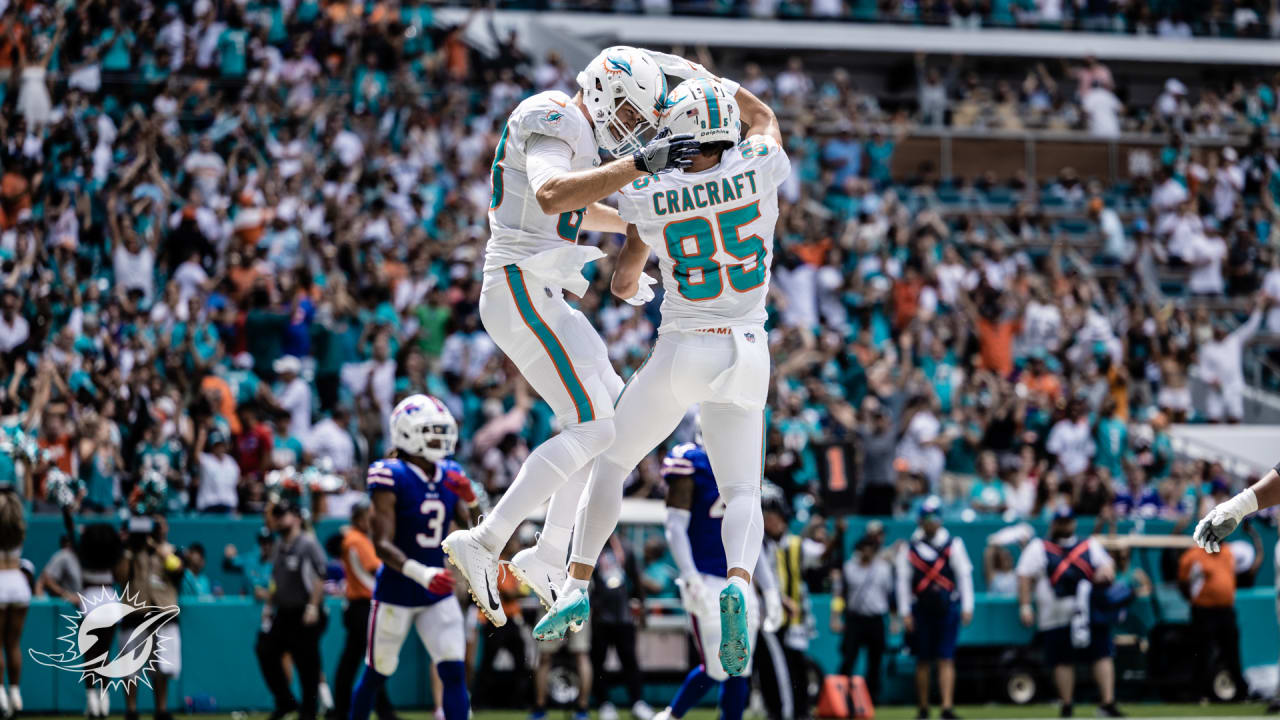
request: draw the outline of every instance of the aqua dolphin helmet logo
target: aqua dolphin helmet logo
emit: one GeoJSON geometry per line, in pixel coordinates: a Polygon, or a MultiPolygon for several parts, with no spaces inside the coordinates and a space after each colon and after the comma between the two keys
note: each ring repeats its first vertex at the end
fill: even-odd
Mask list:
{"type": "Polygon", "coordinates": [[[133,688],[139,681],[150,687],[148,675],[156,666],[168,662],[159,654],[168,638],[161,629],[180,612],[177,606],[146,606],[139,601],[136,593],[130,597],[127,587],[120,595],[104,588],[92,601],[81,595],[82,605],[92,609],[63,617],[69,622],[69,631],[58,639],[67,644],[68,649],[61,653],[45,653],[30,649],[29,654],[34,661],[42,665],[80,674],[83,681],[108,688],[123,686],[133,688]],[[112,638],[121,631],[118,651],[112,656],[112,638]]]}
{"type": "Polygon", "coordinates": [[[625,60],[608,56],[606,59],[606,70],[611,73],[616,72],[624,72],[630,77],[633,73],[630,64],[625,60]]]}

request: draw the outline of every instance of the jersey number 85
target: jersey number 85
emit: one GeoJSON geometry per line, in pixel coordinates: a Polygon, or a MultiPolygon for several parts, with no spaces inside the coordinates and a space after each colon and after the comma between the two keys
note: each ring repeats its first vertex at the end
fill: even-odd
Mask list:
{"type": "Polygon", "coordinates": [[[692,301],[704,301],[719,297],[723,291],[725,274],[731,289],[743,294],[764,284],[766,270],[764,261],[766,254],[763,239],[755,234],[742,238],[739,229],[761,217],[757,201],[741,207],[716,213],[715,224],[719,237],[718,242],[710,218],[699,216],[669,223],[663,230],[666,248],[674,264],[673,272],[681,296],[692,301]],[[718,244],[728,254],[742,262],[727,266],[726,272],[721,275],[722,265],[714,259],[718,244]]]}

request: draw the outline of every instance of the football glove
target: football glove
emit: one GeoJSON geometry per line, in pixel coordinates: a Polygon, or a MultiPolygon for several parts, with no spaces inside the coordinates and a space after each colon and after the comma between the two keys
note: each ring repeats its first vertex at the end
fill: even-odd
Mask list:
{"type": "Polygon", "coordinates": [[[1252,489],[1247,488],[1240,493],[1210,510],[1196,526],[1193,537],[1198,546],[1210,553],[1219,552],[1221,543],[1239,524],[1246,515],[1257,511],[1258,507],[1256,495],[1252,489]]]}
{"type": "Polygon", "coordinates": [[[651,286],[656,283],[656,279],[646,273],[642,272],[638,280],[638,285],[636,293],[629,298],[625,299],[625,302],[634,306],[643,306],[655,298],[655,292],[651,286]]]}
{"type": "Polygon", "coordinates": [[[699,143],[689,134],[671,135],[669,128],[660,133],[642,148],[634,152],[632,156],[636,169],[651,175],[667,172],[679,168],[688,167],[692,162],[692,156],[699,152],[699,143]]]}

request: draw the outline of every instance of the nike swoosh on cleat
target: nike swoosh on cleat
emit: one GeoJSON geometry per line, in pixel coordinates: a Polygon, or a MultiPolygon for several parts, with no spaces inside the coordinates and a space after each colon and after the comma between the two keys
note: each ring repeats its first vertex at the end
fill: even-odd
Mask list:
{"type": "Polygon", "coordinates": [[[555,603],[558,597],[554,584],[548,575],[548,585],[553,604],[555,603]]]}
{"type": "Polygon", "coordinates": [[[486,573],[485,578],[485,587],[488,598],[490,609],[495,611],[499,609],[499,604],[495,599],[491,588],[489,579],[486,573]]]}

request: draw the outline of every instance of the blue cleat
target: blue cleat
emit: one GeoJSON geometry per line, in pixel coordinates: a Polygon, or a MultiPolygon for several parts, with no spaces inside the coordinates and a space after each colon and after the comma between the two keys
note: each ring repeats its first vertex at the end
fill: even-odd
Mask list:
{"type": "Polygon", "coordinates": [[[747,605],[746,600],[741,590],[736,584],[730,583],[719,595],[721,638],[718,656],[724,670],[731,676],[740,676],[746,669],[750,652],[750,640],[748,636],[747,605]]]}
{"type": "Polygon", "coordinates": [[[576,632],[582,629],[590,614],[589,598],[585,590],[577,589],[558,598],[546,615],[537,622],[533,633],[536,640],[556,640],[563,639],[569,631],[576,632]]]}

